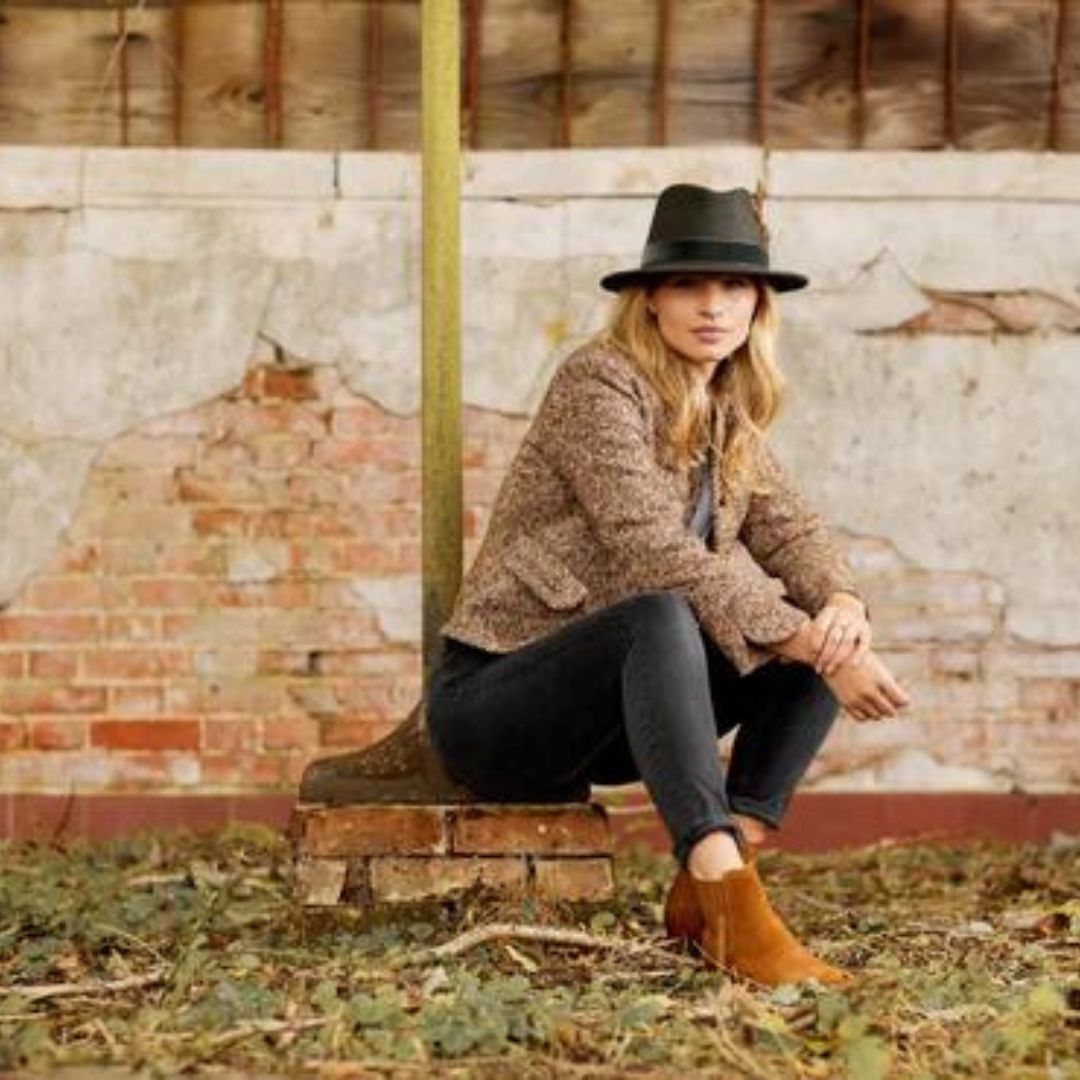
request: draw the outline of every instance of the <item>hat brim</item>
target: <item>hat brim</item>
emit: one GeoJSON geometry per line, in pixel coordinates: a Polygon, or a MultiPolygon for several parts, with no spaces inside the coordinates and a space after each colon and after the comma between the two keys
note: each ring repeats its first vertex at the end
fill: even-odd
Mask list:
{"type": "Polygon", "coordinates": [[[650,266],[646,269],[638,268],[610,273],[600,280],[601,287],[608,291],[617,292],[630,285],[647,284],[656,278],[680,272],[744,274],[748,276],[765,280],[778,292],[794,291],[803,288],[809,283],[807,277],[798,273],[779,270],[764,270],[758,265],[747,263],[718,263],[684,262],[650,266]]]}

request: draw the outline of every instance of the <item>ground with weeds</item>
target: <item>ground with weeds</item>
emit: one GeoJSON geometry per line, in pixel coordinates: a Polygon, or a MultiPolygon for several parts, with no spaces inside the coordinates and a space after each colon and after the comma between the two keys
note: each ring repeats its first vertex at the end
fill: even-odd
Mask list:
{"type": "Polygon", "coordinates": [[[642,853],[617,860],[618,898],[603,906],[542,905],[473,894],[432,906],[382,913],[374,920],[349,911],[306,913],[291,902],[289,846],[271,832],[244,826],[207,838],[169,834],[89,847],[0,846],[0,1070],[55,1070],[70,1066],[120,1067],[164,1075],[212,1068],[270,1074],[308,1069],[339,1076],[584,1077],[711,1075],[727,1077],[1041,1077],[1080,1080],[1080,839],[1061,835],[1041,847],[886,845],[825,856],[762,855],[761,875],[778,909],[820,955],[862,974],[855,988],[838,993],[813,986],[760,989],[709,971],[663,942],[661,908],[671,861],[642,853]]]}

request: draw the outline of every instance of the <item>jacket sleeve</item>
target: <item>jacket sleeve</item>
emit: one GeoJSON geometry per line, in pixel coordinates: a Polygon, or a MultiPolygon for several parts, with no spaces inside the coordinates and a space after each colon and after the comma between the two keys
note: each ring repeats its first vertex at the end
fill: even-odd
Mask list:
{"type": "Polygon", "coordinates": [[[740,535],[753,557],[768,573],[781,579],[793,601],[812,617],[823,607],[831,594],[838,591],[849,592],[865,603],[858,590],[852,570],[821,516],[812,509],[770,447],[763,440],[760,444],[761,474],[766,490],[752,493],[740,535]]]}
{"type": "Polygon", "coordinates": [[[602,354],[562,366],[553,379],[533,427],[535,445],[572,490],[610,562],[611,571],[624,593],[674,589],[686,597],[708,634],[743,675],[773,655],[759,646],[789,638],[807,618],[806,613],[783,601],[784,583],[766,573],[737,540],[714,553],[685,528],[678,492],[656,457],[650,410],[622,361],[602,354]]]}

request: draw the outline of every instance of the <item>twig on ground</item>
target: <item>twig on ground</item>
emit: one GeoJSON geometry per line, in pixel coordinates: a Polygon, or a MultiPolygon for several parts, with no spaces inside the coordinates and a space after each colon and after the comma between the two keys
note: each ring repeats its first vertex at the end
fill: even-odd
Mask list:
{"type": "Polygon", "coordinates": [[[635,953],[651,950],[656,947],[652,942],[636,943],[617,938],[599,936],[580,931],[556,928],[503,923],[494,923],[476,927],[443,944],[409,954],[399,959],[398,966],[405,966],[453,957],[493,940],[515,939],[525,941],[582,948],[622,951],[635,953]]]}
{"type": "Polygon", "coordinates": [[[163,969],[144,974],[111,981],[94,980],[77,983],[50,984],[33,986],[24,986],[13,984],[4,987],[5,992],[13,993],[32,1001],[68,996],[101,996],[156,985],[163,981],[166,973],[163,969]]]}

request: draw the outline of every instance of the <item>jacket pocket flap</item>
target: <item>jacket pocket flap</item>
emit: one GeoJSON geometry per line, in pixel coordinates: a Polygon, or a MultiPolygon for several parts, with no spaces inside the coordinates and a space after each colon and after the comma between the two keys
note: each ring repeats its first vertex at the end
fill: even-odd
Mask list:
{"type": "Polygon", "coordinates": [[[558,610],[571,609],[581,604],[589,594],[586,586],[555,556],[530,536],[520,536],[507,549],[504,556],[506,566],[547,605],[558,610]]]}

